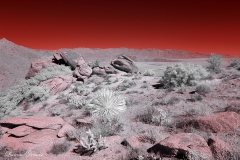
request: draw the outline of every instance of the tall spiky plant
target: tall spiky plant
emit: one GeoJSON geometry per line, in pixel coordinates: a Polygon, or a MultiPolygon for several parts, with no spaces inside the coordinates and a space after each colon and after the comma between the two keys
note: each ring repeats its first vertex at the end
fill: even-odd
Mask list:
{"type": "Polygon", "coordinates": [[[115,116],[122,112],[124,112],[126,109],[126,103],[125,98],[118,94],[114,91],[109,89],[107,89],[103,88],[105,89],[101,89],[94,93],[92,102],[89,103],[87,108],[90,110],[93,115],[96,115],[102,117],[106,117],[106,118],[115,116]]]}

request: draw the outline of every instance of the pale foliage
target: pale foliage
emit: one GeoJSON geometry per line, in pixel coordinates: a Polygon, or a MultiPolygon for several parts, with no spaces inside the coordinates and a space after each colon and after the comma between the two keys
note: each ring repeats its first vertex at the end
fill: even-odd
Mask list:
{"type": "Polygon", "coordinates": [[[161,81],[162,82],[166,85],[169,86],[178,87],[186,85],[192,86],[196,84],[199,80],[208,76],[210,74],[200,65],[198,65],[190,63],[185,63],[187,64],[181,63],[178,63],[167,66],[166,71],[165,69],[164,75],[161,81]]]}
{"type": "Polygon", "coordinates": [[[101,136],[100,134],[100,138],[97,140],[95,140],[94,136],[90,129],[86,132],[87,136],[88,137],[82,138],[84,137],[81,137],[81,141],[80,142],[82,146],[88,150],[93,150],[95,152],[102,147],[106,147],[106,138],[101,136]]]}
{"type": "Polygon", "coordinates": [[[88,105],[87,108],[95,115],[105,117],[112,117],[118,115],[126,110],[126,102],[125,98],[118,94],[114,91],[109,89],[100,89],[93,95],[92,100],[88,105]]]}

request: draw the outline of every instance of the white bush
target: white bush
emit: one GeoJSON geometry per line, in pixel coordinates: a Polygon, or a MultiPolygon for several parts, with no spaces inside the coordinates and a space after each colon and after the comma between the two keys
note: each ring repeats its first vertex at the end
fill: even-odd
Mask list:
{"type": "Polygon", "coordinates": [[[200,65],[198,65],[190,63],[185,63],[187,64],[181,63],[177,63],[169,66],[167,66],[167,67],[162,78],[161,82],[168,86],[178,87],[186,85],[192,86],[197,84],[198,81],[202,78],[204,78],[208,76],[210,74],[200,65]]]}

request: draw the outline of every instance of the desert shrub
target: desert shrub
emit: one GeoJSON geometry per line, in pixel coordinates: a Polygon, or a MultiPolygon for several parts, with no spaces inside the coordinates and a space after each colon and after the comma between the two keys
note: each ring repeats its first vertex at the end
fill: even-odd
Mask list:
{"type": "Polygon", "coordinates": [[[87,136],[85,137],[81,137],[80,143],[82,144],[77,146],[77,149],[74,150],[75,152],[80,154],[81,156],[83,155],[87,155],[91,156],[92,154],[98,150],[105,149],[103,148],[107,148],[105,136],[104,139],[101,135],[98,139],[96,139],[90,129],[86,132],[87,136]]]}
{"type": "MultiPolygon", "coordinates": [[[[209,113],[208,112],[206,109],[206,108],[201,102],[197,102],[197,103],[193,105],[189,104],[185,104],[184,107],[184,109],[185,115],[190,116],[201,116],[209,113]]],[[[210,109],[209,111],[210,112],[210,109]]]]}
{"type": "Polygon", "coordinates": [[[95,92],[99,90],[103,89],[103,86],[99,85],[95,87],[92,91],[93,92],[95,92]]]}
{"type": "MultiPolygon", "coordinates": [[[[15,109],[18,104],[24,99],[25,95],[34,85],[39,84],[35,82],[37,81],[35,81],[31,79],[27,80],[23,80],[19,81],[16,85],[14,85],[7,90],[0,98],[0,109],[1,113],[6,115],[10,113],[10,111],[15,109]]],[[[0,116],[3,117],[3,115],[0,116]]]]}
{"type": "Polygon", "coordinates": [[[212,53],[211,54],[209,58],[208,60],[207,58],[207,61],[209,64],[208,68],[207,66],[208,71],[213,72],[219,72],[221,68],[222,58],[222,56],[212,53]]]}
{"type": "Polygon", "coordinates": [[[180,87],[177,91],[177,93],[184,94],[185,91],[186,93],[186,87],[180,87]]]}
{"type": "Polygon", "coordinates": [[[30,89],[31,90],[35,92],[33,94],[32,92],[32,97],[36,92],[36,99],[37,97],[43,99],[46,97],[41,97],[41,93],[36,90],[34,91],[34,88],[32,87],[35,87],[41,83],[41,82],[49,79],[60,74],[72,74],[72,72],[69,67],[67,67],[63,65],[54,65],[56,66],[51,66],[44,68],[37,73],[36,74],[35,76],[30,78],[31,79],[25,79],[21,80],[16,84],[9,88],[4,94],[2,93],[0,97],[0,111],[6,115],[9,114],[10,111],[15,109],[18,104],[25,98],[27,93],[30,93],[30,89]],[[37,96],[38,93],[40,97],[37,96]]]}
{"type": "Polygon", "coordinates": [[[159,103],[162,105],[172,105],[177,103],[181,100],[177,97],[173,96],[170,96],[163,98],[161,102],[159,103]]]}
{"type": "Polygon", "coordinates": [[[135,86],[136,86],[136,85],[135,81],[124,80],[122,83],[117,86],[115,90],[118,91],[124,91],[135,86]]]}
{"type": "Polygon", "coordinates": [[[95,117],[95,119],[92,128],[93,129],[91,129],[95,137],[99,137],[101,135],[105,137],[116,135],[123,130],[126,125],[123,120],[119,117],[118,116],[116,117],[111,118],[95,117]]]}
{"type": "Polygon", "coordinates": [[[80,99],[80,97],[75,93],[70,93],[67,95],[67,99],[71,106],[72,104],[75,108],[80,109],[86,105],[86,100],[84,99],[80,99]]]}
{"type": "Polygon", "coordinates": [[[143,76],[154,76],[155,75],[153,71],[149,70],[145,71],[144,70],[143,76]]]}
{"type": "Polygon", "coordinates": [[[102,62],[98,59],[96,60],[95,60],[90,63],[89,64],[90,67],[92,68],[99,67],[100,66],[100,62],[102,62]]]}
{"type": "Polygon", "coordinates": [[[230,60],[229,63],[228,67],[235,67],[239,65],[240,64],[240,60],[238,58],[234,58],[230,60]]]}
{"type": "Polygon", "coordinates": [[[51,107],[53,108],[49,108],[48,111],[49,112],[51,116],[58,116],[62,114],[62,112],[59,108],[55,107],[51,107]]]}
{"type": "Polygon", "coordinates": [[[134,75],[131,73],[127,73],[122,75],[122,76],[128,77],[132,77],[134,75]]]}
{"type": "Polygon", "coordinates": [[[200,65],[197,65],[189,63],[184,64],[182,63],[178,63],[168,66],[167,67],[164,73],[164,75],[160,81],[160,83],[162,83],[167,86],[172,87],[180,87],[186,85],[192,86],[197,84],[195,83],[200,80],[200,79],[208,76],[208,72],[200,65]]]}
{"type": "Polygon", "coordinates": [[[154,134],[152,130],[148,130],[146,133],[138,137],[139,140],[144,143],[148,143],[155,144],[156,140],[156,134],[154,134]]]}
{"type": "Polygon", "coordinates": [[[191,98],[189,100],[193,102],[197,101],[201,101],[203,99],[202,95],[201,95],[197,93],[193,93],[195,94],[191,94],[191,98]]]}
{"type": "Polygon", "coordinates": [[[140,93],[136,90],[132,90],[134,91],[128,91],[124,94],[133,94],[140,93]]]}
{"type": "Polygon", "coordinates": [[[65,153],[69,150],[70,146],[70,143],[66,142],[61,142],[63,143],[57,143],[53,144],[52,148],[51,149],[48,153],[51,153],[57,155],[65,153]]]}
{"type": "Polygon", "coordinates": [[[108,89],[101,89],[94,93],[92,97],[92,101],[87,105],[86,109],[91,111],[90,112],[94,115],[96,115],[106,117],[110,117],[118,115],[126,110],[126,101],[124,97],[120,95],[116,92],[112,90],[108,89]]]}
{"type": "Polygon", "coordinates": [[[205,84],[200,84],[196,86],[196,92],[201,95],[205,95],[211,91],[211,89],[209,85],[205,84]]]}
{"type": "MultiPolygon", "coordinates": [[[[127,107],[131,107],[135,105],[138,105],[139,103],[139,101],[134,99],[131,97],[129,97],[126,101],[126,103],[127,107]]],[[[140,92],[139,94],[141,94],[140,92]]]]}
{"type": "Polygon", "coordinates": [[[78,139],[80,134],[79,135],[76,129],[69,129],[65,131],[67,139],[71,141],[76,140],[78,139]]]}
{"type": "Polygon", "coordinates": [[[144,112],[143,114],[140,114],[136,116],[136,120],[144,123],[149,124],[161,125],[165,123],[169,122],[169,118],[166,111],[162,110],[163,109],[157,108],[152,106],[152,107],[147,108],[144,112]]]}
{"type": "Polygon", "coordinates": [[[50,95],[50,88],[47,86],[36,86],[32,87],[25,95],[25,98],[29,101],[36,101],[38,100],[43,101],[47,99],[50,95]]]}
{"type": "Polygon", "coordinates": [[[33,78],[39,81],[39,83],[46,80],[50,79],[58,75],[71,74],[74,72],[72,71],[71,71],[70,67],[63,65],[56,65],[52,66],[49,66],[42,69],[37,73],[36,74],[33,78]]]}
{"type": "Polygon", "coordinates": [[[145,83],[139,88],[147,88],[148,90],[149,86],[149,85],[145,83]]]}

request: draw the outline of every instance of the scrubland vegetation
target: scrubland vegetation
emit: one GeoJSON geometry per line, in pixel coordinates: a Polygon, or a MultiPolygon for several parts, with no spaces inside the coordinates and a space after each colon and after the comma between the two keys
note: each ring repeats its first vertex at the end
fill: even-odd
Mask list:
{"type": "MultiPolygon", "coordinates": [[[[92,154],[108,147],[105,137],[116,135],[127,137],[133,133],[140,134],[141,130],[130,124],[133,122],[137,124],[144,124],[142,130],[149,128],[145,126],[158,127],[158,132],[154,132],[149,129],[145,135],[140,138],[141,142],[153,144],[164,138],[160,138],[161,131],[169,135],[182,132],[192,133],[196,133],[207,139],[211,135],[217,136],[218,135],[207,131],[201,131],[185,124],[179,122],[179,118],[188,118],[202,116],[221,111],[226,109],[230,102],[220,103],[224,101],[216,97],[218,93],[214,93],[219,86],[211,82],[215,79],[223,78],[221,83],[229,80],[225,79],[232,75],[240,75],[239,66],[239,59],[232,59],[226,69],[221,68],[221,56],[213,54],[207,60],[210,66],[206,67],[189,63],[178,63],[167,66],[162,77],[156,77],[152,71],[148,70],[141,75],[127,74],[123,74],[119,77],[110,76],[104,77],[93,75],[88,79],[86,83],[79,82],[75,82],[65,91],[56,96],[60,100],[58,105],[65,105],[65,108],[56,107],[48,108],[51,116],[59,116],[73,122],[73,119],[82,118],[91,122],[90,126],[81,126],[73,130],[67,130],[68,141],[77,141],[79,144],[76,153],[81,155],[92,150],[92,154]],[[161,85],[160,89],[154,89],[153,85],[161,85]]],[[[42,103],[50,98],[50,90],[47,86],[39,87],[39,83],[58,75],[73,74],[69,67],[59,65],[44,68],[33,77],[19,82],[5,93],[1,93],[0,98],[0,118],[10,115],[20,115],[21,113],[17,105],[25,99],[33,104],[42,103]]],[[[228,137],[228,133],[222,133],[220,138],[232,147],[230,157],[235,160],[240,159],[240,135],[236,131],[232,131],[236,136],[235,140],[228,137]]],[[[70,144],[67,142],[54,144],[49,154],[59,155],[69,151],[70,144]]],[[[140,151],[129,149],[129,154],[127,159],[143,160],[148,159],[156,159],[157,155],[142,156],[140,151]]],[[[100,62],[98,60],[90,64],[94,66],[99,66],[100,62]]],[[[220,159],[226,160],[229,158],[224,155],[220,159]]]]}

